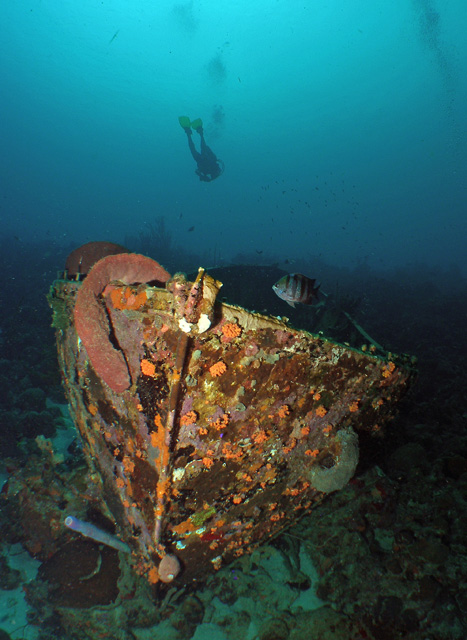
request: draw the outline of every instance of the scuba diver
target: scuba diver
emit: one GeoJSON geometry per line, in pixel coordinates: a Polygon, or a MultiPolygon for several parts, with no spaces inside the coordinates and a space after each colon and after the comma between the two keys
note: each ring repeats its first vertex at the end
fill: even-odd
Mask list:
{"type": "Polygon", "coordinates": [[[187,116],[179,116],[179,122],[187,135],[189,148],[193,157],[197,164],[197,168],[195,171],[201,181],[211,182],[220,176],[224,170],[224,164],[222,160],[218,159],[212,150],[207,145],[204,138],[203,125],[202,120],[198,118],[192,122],[187,116]],[[199,134],[201,142],[201,152],[196,151],[192,138],[192,128],[199,134]]]}

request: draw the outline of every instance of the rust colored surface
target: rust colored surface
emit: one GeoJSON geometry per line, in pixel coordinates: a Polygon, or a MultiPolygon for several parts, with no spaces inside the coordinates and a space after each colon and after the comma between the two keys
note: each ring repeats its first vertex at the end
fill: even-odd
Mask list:
{"type": "Polygon", "coordinates": [[[202,579],[228,561],[252,549],[296,520],[303,512],[316,506],[327,493],[342,488],[354,473],[358,458],[358,431],[379,434],[395,410],[395,404],[406,391],[415,374],[408,358],[388,354],[384,357],[371,354],[371,349],[357,350],[293,328],[279,320],[215,301],[220,284],[201,271],[195,284],[176,276],[163,288],[107,282],[92,294],[102,296],[108,315],[108,321],[131,382],[119,393],[106,383],[76,332],[75,301],[80,299],[80,283],[56,280],[49,296],[54,312],[59,358],[73,419],[82,437],[88,462],[101,482],[103,496],[118,525],[121,536],[132,548],[135,569],[153,583],[158,582],[159,559],[170,553],[177,557],[181,570],[175,580],[178,585],[202,579]]]}

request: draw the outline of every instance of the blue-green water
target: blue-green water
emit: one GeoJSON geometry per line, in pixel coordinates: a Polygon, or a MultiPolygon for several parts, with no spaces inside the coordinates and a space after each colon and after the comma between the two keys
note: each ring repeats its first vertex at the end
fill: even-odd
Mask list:
{"type": "Polygon", "coordinates": [[[164,0],[102,0],[4,0],[0,9],[1,25],[0,51],[1,229],[23,238],[50,238],[51,245],[107,238],[121,243],[127,234],[138,234],[162,215],[177,244],[189,243],[195,251],[211,250],[229,260],[240,252],[292,259],[314,255],[343,267],[364,260],[380,268],[415,262],[466,267],[466,185],[467,5],[464,0],[371,0],[257,0],[169,2],[164,0]],[[225,173],[213,183],[200,183],[177,117],[181,115],[204,118],[206,141],[225,164],[225,173]]]}

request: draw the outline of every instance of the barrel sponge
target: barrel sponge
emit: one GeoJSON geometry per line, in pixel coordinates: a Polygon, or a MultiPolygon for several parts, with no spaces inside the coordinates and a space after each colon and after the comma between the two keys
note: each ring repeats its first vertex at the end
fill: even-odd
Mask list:
{"type": "Polygon", "coordinates": [[[65,268],[69,278],[75,278],[80,275],[84,276],[88,274],[93,265],[101,259],[109,255],[124,253],[129,253],[129,250],[122,246],[114,243],[103,241],[94,241],[82,245],[70,253],[67,258],[65,268]]]}
{"type": "Polygon", "coordinates": [[[119,281],[127,285],[131,284],[153,282],[165,283],[170,278],[170,274],[157,262],[143,255],[121,253],[108,256],[98,261],[92,268],[78,291],[74,311],[74,320],[77,333],[86,350],[89,359],[97,375],[114,391],[120,393],[129,388],[130,384],[130,377],[126,360],[122,352],[114,347],[110,338],[110,326],[106,307],[100,297],[106,286],[113,281],[119,281]]]}
{"type": "Polygon", "coordinates": [[[354,474],[358,463],[359,456],[358,437],[350,426],[339,431],[336,436],[337,443],[340,450],[334,459],[334,465],[329,468],[320,467],[319,464],[314,465],[309,474],[309,480],[312,487],[318,491],[326,493],[330,493],[341,489],[347,484],[354,474]]]}

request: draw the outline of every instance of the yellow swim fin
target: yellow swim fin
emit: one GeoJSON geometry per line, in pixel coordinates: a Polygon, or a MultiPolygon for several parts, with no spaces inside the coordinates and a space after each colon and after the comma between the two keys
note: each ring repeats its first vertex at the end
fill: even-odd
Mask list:
{"type": "Polygon", "coordinates": [[[191,125],[190,118],[187,116],[181,116],[178,118],[180,124],[183,129],[190,129],[191,125]]]}
{"type": "Polygon", "coordinates": [[[191,126],[194,130],[198,131],[197,130],[203,127],[203,123],[201,118],[197,118],[191,122],[191,126]]]}

